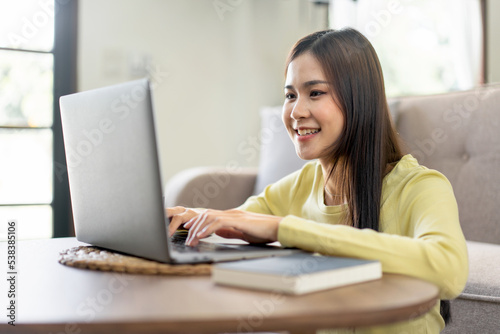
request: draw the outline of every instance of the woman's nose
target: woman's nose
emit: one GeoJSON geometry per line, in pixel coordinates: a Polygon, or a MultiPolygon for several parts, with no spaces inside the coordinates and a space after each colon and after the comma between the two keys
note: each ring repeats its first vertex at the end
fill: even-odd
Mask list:
{"type": "Polygon", "coordinates": [[[296,119],[307,118],[310,114],[307,104],[302,101],[301,99],[297,99],[297,100],[293,107],[290,115],[292,119],[298,120],[296,119]]]}

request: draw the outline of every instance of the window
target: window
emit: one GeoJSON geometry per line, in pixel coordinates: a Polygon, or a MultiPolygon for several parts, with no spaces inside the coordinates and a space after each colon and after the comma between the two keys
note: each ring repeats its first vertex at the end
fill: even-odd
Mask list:
{"type": "MultiPolygon", "coordinates": [[[[1,225],[10,219],[18,220],[19,232],[18,237],[24,239],[69,235],[70,218],[67,180],[59,167],[65,165],[60,153],[63,148],[60,131],[58,101],[59,96],[74,91],[74,43],[75,23],[64,23],[76,17],[76,3],[72,1],[61,2],[50,0],[30,0],[16,1],[0,0],[0,155],[3,161],[0,165],[0,217],[1,225]]],[[[5,240],[5,231],[0,231],[0,239],[5,240]]]]}
{"type": "Polygon", "coordinates": [[[383,68],[387,95],[392,96],[430,94],[472,88],[481,82],[482,75],[482,25],[480,0],[421,0],[417,1],[405,0],[331,0],[330,17],[330,25],[334,28],[349,26],[356,28],[371,41],[379,56],[383,68]]]}

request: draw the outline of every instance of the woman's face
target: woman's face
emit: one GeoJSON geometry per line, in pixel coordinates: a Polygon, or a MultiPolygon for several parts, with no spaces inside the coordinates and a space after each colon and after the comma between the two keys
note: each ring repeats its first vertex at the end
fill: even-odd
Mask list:
{"type": "MultiPolygon", "coordinates": [[[[344,117],[341,110],[333,100],[334,93],[325,76],[319,63],[314,56],[309,53],[304,53],[293,60],[288,66],[285,85],[285,97],[282,118],[299,157],[304,160],[319,159],[321,163],[327,156],[329,149],[341,134],[344,124],[344,117]]],[[[325,159],[324,163],[329,163],[325,159]]]]}

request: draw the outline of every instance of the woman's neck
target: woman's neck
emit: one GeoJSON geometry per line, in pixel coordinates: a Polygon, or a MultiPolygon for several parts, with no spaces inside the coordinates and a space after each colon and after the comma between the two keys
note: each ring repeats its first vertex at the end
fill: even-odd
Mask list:
{"type": "Polygon", "coordinates": [[[345,194],[342,193],[340,184],[337,181],[336,173],[331,173],[331,168],[332,168],[331,164],[326,165],[320,161],[322,169],[324,182],[323,187],[324,200],[324,204],[328,206],[335,206],[347,203],[346,202],[345,194]]]}
{"type": "Polygon", "coordinates": [[[341,205],[346,203],[344,196],[340,195],[330,194],[326,187],[323,189],[324,199],[324,204],[327,206],[336,206],[341,205]]]}

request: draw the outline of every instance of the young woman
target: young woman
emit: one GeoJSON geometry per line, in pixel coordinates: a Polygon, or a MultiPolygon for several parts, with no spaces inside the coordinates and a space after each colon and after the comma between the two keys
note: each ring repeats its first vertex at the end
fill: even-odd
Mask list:
{"type": "MultiPolygon", "coordinates": [[[[388,110],[381,67],[374,49],[365,37],[352,28],[337,31],[327,30],[311,34],[298,41],[289,54],[286,67],[285,98],[283,109],[283,120],[300,158],[312,161],[298,171],[267,187],[260,195],[249,198],[243,205],[234,210],[222,211],[212,210],[200,211],[179,207],[167,209],[171,221],[169,229],[172,234],[181,224],[190,229],[187,244],[196,245],[200,239],[215,233],[223,237],[238,238],[251,242],[269,242],[278,241],[283,245],[323,254],[380,260],[384,272],[408,275],[430,281],[439,287],[441,300],[454,299],[464,288],[468,272],[466,244],[460,227],[457,206],[451,185],[443,175],[420,165],[411,155],[402,155],[388,110]]],[[[446,325],[438,304],[423,317],[391,325],[357,329],[355,333],[439,333],[446,325]]]]}

